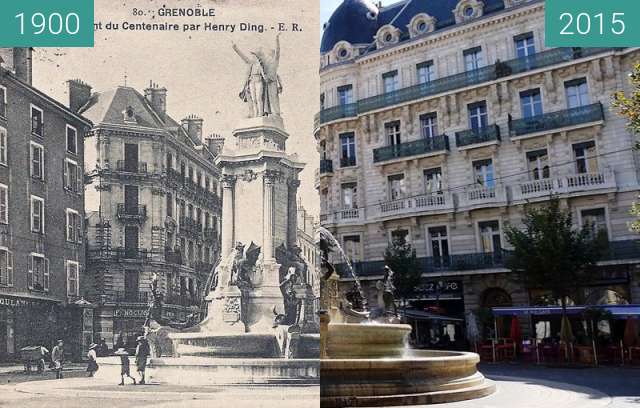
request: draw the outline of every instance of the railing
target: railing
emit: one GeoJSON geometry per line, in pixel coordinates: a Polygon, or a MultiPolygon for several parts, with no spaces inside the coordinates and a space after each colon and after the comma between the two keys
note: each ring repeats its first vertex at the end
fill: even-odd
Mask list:
{"type": "Polygon", "coordinates": [[[134,162],[122,160],[118,160],[116,168],[118,172],[123,172],[143,174],[147,173],[147,163],[143,162],[134,162]]]}
{"type": "Polygon", "coordinates": [[[366,112],[415,100],[426,97],[459,89],[534,70],[583,58],[615,50],[615,48],[556,48],[534,54],[530,56],[514,59],[502,62],[497,60],[495,64],[472,71],[460,73],[379,95],[360,100],[355,103],[328,108],[321,111],[319,115],[319,120],[321,124],[339,119],[353,117],[366,112]]]}
{"type": "Polygon", "coordinates": [[[459,194],[459,208],[469,208],[477,206],[490,205],[495,205],[501,203],[506,203],[507,199],[506,194],[506,188],[502,185],[497,185],[493,186],[476,186],[467,188],[467,189],[459,194]]]}
{"type": "Polygon", "coordinates": [[[340,215],[341,219],[346,220],[348,220],[359,219],[360,215],[360,209],[356,208],[354,209],[344,209],[340,211],[340,215]]]}
{"type": "Polygon", "coordinates": [[[374,162],[381,162],[406,157],[421,155],[436,152],[449,150],[449,140],[447,135],[440,135],[430,138],[424,138],[422,139],[374,149],[373,154],[374,162]]]}
{"type": "Polygon", "coordinates": [[[605,118],[602,103],[593,104],[565,110],[549,113],[527,118],[512,120],[509,125],[512,136],[521,136],[534,133],[541,132],[588,123],[601,121],[605,118]]]}
{"type": "MultiPolygon", "coordinates": [[[[432,193],[430,194],[426,194],[422,196],[415,198],[415,207],[419,209],[429,208],[434,207],[442,207],[446,205],[447,201],[445,194],[439,193],[432,193]]],[[[450,198],[450,195],[447,197],[450,198]]]]}
{"type": "Polygon", "coordinates": [[[147,215],[146,208],[144,205],[140,206],[130,206],[123,203],[119,203],[117,207],[117,215],[119,219],[124,220],[135,220],[140,221],[146,219],[147,215]]]}
{"type": "Polygon", "coordinates": [[[616,187],[614,172],[608,169],[603,172],[576,174],[553,178],[549,178],[522,182],[514,185],[512,189],[514,201],[557,194],[578,193],[594,190],[612,188],[616,187]]]}
{"type": "Polygon", "coordinates": [[[636,259],[640,259],[640,240],[625,240],[623,241],[611,241],[608,246],[601,260],[605,261],[622,260],[636,259]]]}
{"type": "Polygon", "coordinates": [[[344,158],[341,158],[340,160],[340,164],[341,168],[347,167],[351,167],[356,165],[356,158],[354,157],[348,157],[344,158]]]}
{"type": "Polygon", "coordinates": [[[103,260],[112,259],[117,261],[120,260],[134,260],[143,261],[151,259],[151,253],[149,250],[142,248],[135,248],[115,247],[117,248],[105,249],[89,249],[88,255],[91,260],[103,260]]]}
{"type": "Polygon", "coordinates": [[[404,210],[410,206],[408,199],[401,199],[380,203],[380,212],[385,213],[399,211],[404,210]]]}
{"type": "Polygon", "coordinates": [[[498,125],[490,125],[488,126],[476,129],[470,129],[456,133],[456,144],[458,148],[475,144],[490,142],[500,140],[500,129],[498,125]]]}
{"type": "Polygon", "coordinates": [[[607,182],[607,178],[605,173],[582,173],[584,174],[571,175],[566,177],[566,186],[569,191],[580,191],[590,189],[594,187],[599,187],[603,185],[607,182]]]}
{"type": "Polygon", "coordinates": [[[333,161],[328,159],[321,159],[320,162],[320,174],[333,173],[333,161]]]}

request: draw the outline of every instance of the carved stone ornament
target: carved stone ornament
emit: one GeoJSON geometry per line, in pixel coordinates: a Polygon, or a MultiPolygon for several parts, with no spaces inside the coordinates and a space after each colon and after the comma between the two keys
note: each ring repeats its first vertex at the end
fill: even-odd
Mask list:
{"type": "Polygon", "coordinates": [[[481,17],[483,16],[484,4],[481,0],[461,0],[453,11],[457,24],[481,17]]]}
{"type": "Polygon", "coordinates": [[[436,18],[424,13],[419,14],[415,15],[407,26],[411,38],[424,34],[432,32],[435,30],[437,21],[436,18]]]}
{"type": "Polygon", "coordinates": [[[223,174],[221,181],[223,188],[229,189],[233,188],[237,179],[237,177],[233,175],[231,175],[225,174],[224,176],[223,174]]]}
{"type": "Polygon", "coordinates": [[[351,59],[354,55],[354,51],[353,46],[349,43],[345,41],[340,41],[335,45],[333,49],[334,57],[336,61],[345,61],[351,59]]]}
{"type": "Polygon", "coordinates": [[[258,176],[258,174],[254,171],[250,169],[246,169],[240,177],[243,181],[248,182],[250,182],[256,180],[258,176]]]}
{"type": "Polygon", "coordinates": [[[381,27],[376,34],[375,39],[377,48],[381,48],[399,43],[401,31],[397,28],[392,25],[388,24],[381,27]]]}

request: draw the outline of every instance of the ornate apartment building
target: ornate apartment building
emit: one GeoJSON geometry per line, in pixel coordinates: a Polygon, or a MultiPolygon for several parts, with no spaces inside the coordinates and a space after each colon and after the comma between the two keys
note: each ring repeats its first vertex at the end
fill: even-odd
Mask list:
{"type": "MultiPolygon", "coordinates": [[[[545,293],[528,293],[509,279],[502,253],[510,248],[504,234],[505,224],[521,225],[524,204],[547,201],[552,194],[559,196],[563,207],[571,210],[576,225],[589,225],[606,230],[610,243],[609,252],[601,264],[602,278],[584,289],[588,303],[611,299],[621,302],[640,303],[640,253],[637,236],[628,230],[630,204],[638,198],[640,187],[640,156],[633,149],[634,137],[610,107],[614,90],[629,90],[628,75],[640,57],[639,50],[599,48],[548,49],[544,40],[544,0],[484,0],[402,1],[382,8],[366,0],[344,0],[325,26],[321,47],[321,109],[314,129],[321,157],[317,186],[321,195],[321,224],[333,232],[364,281],[380,279],[385,249],[395,234],[404,236],[417,251],[425,282],[416,291],[415,306],[427,308],[437,302],[447,315],[462,317],[465,312],[483,307],[538,302],[545,293]]],[[[351,286],[347,272],[343,274],[345,290],[351,286]]]]}
{"type": "Polygon", "coordinates": [[[86,199],[89,274],[93,280],[91,299],[97,304],[95,333],[110,345],[118,343],[132,345],[143,324],[151,297],[150,284],[153,275],[157,274],[164,297],[164,319],[183,322],[189,315],[199,313],[204,290],[219,254],[219,230],[221,206],[219,195],[220,172],[213,163],[223,139],[216,137],[203,139],[203,120],[192,114],[178,123],[166,113],[167,90],[152,83],[142,94],[130,87],[122,86],[104,92],[92,93],[90,86],[80,81],[70,81],[70,96],[73,108],[92,120],[94,124],[85,141],[86,199]]]}
{"type": "Polygon", "coordinates": [[[91,127],[91,122],[33,86],[33,48],[0,48],[0,361],[19,357],[21,347],[39,345],[51,348],[60,337],[67,343],[67,349],[73,358],[85,355],[86,349],[92,340],[92,308],[80,297],[85,294],[87,285],[83,226],[84,214],[84,192],[82,184],[84,144],[84,135],[91,127]]]}

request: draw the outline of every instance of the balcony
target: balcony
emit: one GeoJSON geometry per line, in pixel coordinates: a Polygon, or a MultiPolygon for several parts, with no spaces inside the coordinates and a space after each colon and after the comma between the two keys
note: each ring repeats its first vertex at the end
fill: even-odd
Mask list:
{"type": "Polygon", "coordinates": [[[343,118],[355,117],[359,114],[400,104],[421,99],[427,97],[492,81],[510,76],[576,60],[613,51],[616,48],[554,48],[526,57],[513,59],[504,62],[498,61],[494,64],[477,70],[456,74],[438,79],[425,83],[404,88],[391,92],[363,99],[353,104],[338,106],[322,110],[319,115],[320,124],[343,118]]]}
{"type": "Polygon", "coordinates": [[[604,113],[602,103],[596,103],[590,105],[549,113],[527,118],[512,120],[509,124],[512,139],[528,137],[532,137],[552,131],[560,131],[573,129],[592,125],[596,123],[602,123],[604,119],[604,113]]]}
{"type": "Polygon", "coordinates": [[[339,223],[344,224],[356,224],[364,222],[364,209],[358,208],[353,209],[343,209],[336,212],[325,213],[320,215],[320,222],[322,225],[326,225],[339,223]]]}
{"type": "Polygon", "coordinates": [[[122,160],[118,160],[116,166],[117,171],[120,172],[136,174],[147,174],[147,163],[141,162],[134,162],[122,160]]]}
{"type": "Polygon", "coordinates": [[[528,181],[521,182],[512,186],[512,201],[517,202],[555,195],[580,194],[580,195],[587,194],[594,191],[609,190],[615,190],[617,187],[614,173],[609,169],[602,172],[592,173],[576,174],[559,177],[528,181]]]}
{"type": "Polygon", "coordinates": [[[117,248],[105,249],[89,249],[88,254],[89,259],[93,261],[101,261],[110,260],[119,261],[123,260],[130,261],[146,261],[151,259],[151,253],[149,250],[142,248],[135,248],[115,247],[117,248]]]}
{"type": "Polygon", "coordinates": [[[468,210],[474,208],[478,208],[494,206],[506,205],[507,202],[506,191],[505,187],[501,185],[487,186],[477,185],[479,186],[470,187],[461,193],[459,195],[459,208],[462,210],[468,210]]]}
{"type": "Polygon", "coordinates": [[[403,158],[419,156],[427,156],[447,152],[449,149],[449,140],[447,135],[441,135],[431,138],[425,138],[418,140],[403,143],[374,149],[373,153],[374,163],[378,163],[403,158]]]}
{"type": "Polygon", "coordinates": [[[329,174],[333,173],[333,164],[332,160],[326,159],[321,159],[320,162],[320,174],[329,174]]]}
{"type": "Polygon", "coordinates": [[[453,210],[454,206],[452,194],[448,193],[431,193],[420,196],[385,202],[381,203],[378,207],[378,213],[375,215],[380,218],[389,218],[397,216],[409,216],[413,214],[424,213],[429,212],[433,213],[448,212],[453,210]]]}
{"type": "Polygon", "coordinates": [[[117,205],[117,216],[121,221],[126,222],[135,222],[142,223],[147,217],[146,206],[133,206],[122,203],[117,205]]]}
{"type": "Polygon", "coordinates": [[[611,241],[608,246],[602,258],[602,261],[613,261],[636,260],[640,259],[640,240],[625,240],[623,241],[611,241]]]}
{"type": "Polygon", "coordinates": [[[498,125],[490,125],[488,126],[476,129],[470,129],[456,133],[456,145],[459,149],[463,148],[467,149],[473,147],[479,147],[474,145],[497,144],[500,140],[500,129],[498,125]]]}

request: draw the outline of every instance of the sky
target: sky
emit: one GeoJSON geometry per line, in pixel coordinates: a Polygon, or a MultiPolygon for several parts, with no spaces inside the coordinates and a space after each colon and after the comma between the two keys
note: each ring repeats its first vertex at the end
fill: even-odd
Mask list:
{"type": "MultiPolygon", "coordinates": [[[[68,100],[65,82],[70,79],[80,79],[91,85],[94,91],[106,91],[126,83],[142,93],[151,80],[168,89],[167,113],[178,121],[190,114],[196,114],[204,119],[204,134],[217,133],[227,137],[227,143],[232,143],[231,132],[243,118],[246,108],[238,96],[244,84],[246,72],[245,63],[231,50],[233,41],[246,53],[260,46],[271,49],[275,46],[275,31],[268,30],[262,34],[254,32],[199,32],[190,34],[179,32],[134,32],[133,31],[97,31],[95,48],[37,48],[34,57],[34,85],[66,105],[68,100]]],[[[263,23],[267,27],[283,21],[287,26],[296,21],[302,28],[301,32],[284,32],[281,37],[281,58],[279,74],[284,88],[281,98],[281,108],[286,128],[290,135],[287,144],[288,152],[297,154],[307,165],[301,175],[302,183],[298,193],[304,205],[312,214],[319,214],[319,197],[314,185],[314,173],[320,163],[313,134],[313,118],[319,107],[319,53],[319,39],[317,33],[319,6],[317,2],[294,0],[273,0],[273,7],[264,7],[265,0],[95,0],[95,22],[157,22],[162,18],[132,17],[133,8],[156,10],[165,3],[170,7],[215,7],[218,15],[213,20],[186,18],[188,22],[241,23],[263,23]]],[[[185,20],[184,16],[171,21],[182,24],[185,20]]]]}

